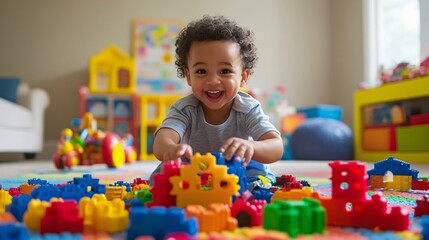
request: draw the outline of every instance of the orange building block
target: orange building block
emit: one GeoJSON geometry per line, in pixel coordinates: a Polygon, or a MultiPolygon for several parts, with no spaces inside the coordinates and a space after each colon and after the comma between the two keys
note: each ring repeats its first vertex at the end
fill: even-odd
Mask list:
{"type": "Polygon", "coordinates": [[[24,194],[31,195],[32,190],[40,185],[37,184],[33,185],[31,185],[27,183],[23,183],[25,184],[21,184],[19,187],[20,192],[24,194]]]}
{"type": "Polygon", "coordinates": [[[232,196],[237,194],[240,187],[238,184],[238,177],[233,174],[227,174],[227,167],[223,165],[216,165],[216,158],[210,153],[203,155],[196,153],[191,159],[190,165],[183,165],[180,169],[180,175],[170,177],[170,182],[172,185],[171,195],[175,195],[177,197],[176,202],[176,206],[181,207],[185,207],[189,205],[201,205],[208,208],[212,203],[217,203],[232,204],[232,196]],[[210,176],[210,186],[202,186],[202,180],[200,176],[204,176],[210,176]]]}
{"type": "Polygon", "coordinates": [[[364,150],[371,151],[396,151],[397,147],[396,140],[396,134],[395,127],[382,127],[378,128],[367,128],[363,130],[363,141],[362,146],[364,150]]]}
{"type": "Polygon", "coordinates": [[[3,223],[10,223],[17,222],[16,218],[13,215],[13,214],[9,212],[4,212],[6,213],[0,214],[0,224],[3,223]]]}
{"type": "Polygon", "coordinates": [[[199,232],[220,232],[225,230],[229,231],[233,231],[237,228],[238,224],[237,219],[231,217],[231,212],[228,206],[224,204],[210,204],[209,210],[200,205],[190,205],[185,209],[187,217],[196,217],[198,220],[199,232]]]}
{"type": "Polygon", "coordinates": [[[281,190],[276,191],[271,199],[271,202],[274,202],[276,200],[301,200],[305,197],[311,197],[311,196],[313,192],[313,188],[311,187],[305,187],[302,189],[293,189],[289,191],[285,191],[281,190]]]}
{"type": "Polygon", "coordinates": [[[384,176],[376,175],[371,175],[369,179],[370,184],[371,188],[382,189],[384,189],[385,185],[384,180],[384,176]]]}

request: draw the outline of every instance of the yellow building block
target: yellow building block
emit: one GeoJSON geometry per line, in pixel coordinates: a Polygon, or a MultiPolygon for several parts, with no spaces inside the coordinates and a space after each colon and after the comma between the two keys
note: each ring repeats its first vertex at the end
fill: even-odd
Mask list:
{"type": "Polygon", "coordinates": [[[190,165],[185,165],[180,168],[180,175],[171,177],[170,181],[172,188],[169,194],[176,195],[176,205],[179,207],[185,207],[189,205],[201,205],[208,208],[212,203],[218,203],[231,204],[233,195],[237,194],[240,187],[238,184],[238,177],[233,174],[227,174],[227,166],[220,166],[216,165],[216,159],[212,154],[208,153],[205,155],[201,155],[197,152],[191,159],[190,165]],[[202,188],[200,175],[210,175],[212,185],[208,188],[202,188]]]}
{"type": "Polygon", "coordinates": [[[95,194],[91,197],[93,198],[85,197],[81,198],[79,202],[79,216],[82,216],[84,220],[84,228],[87,229],[93,229],[93,221],[95,217],[95,211],[96,205],[102,202],[106,202],[107,200],[105,195],[103,194],[95,194]]]}
{"type": "Polygon", "coordinates": [[[118,198],[113,199],[112,201],[108,201],[104,194],[94,194],[92,198],[84,197],[80,200],[79,205],[79,215],[84,218],[84,226],[85,230],[92,230],[96,232],[107,232],[111,234],[118,233],[126,230],[128,226],[129,221],[128,216],[128,212],[125,208],[125,204],[123,200],[118,198]]]}
{"type": "Polygon", "coordinates": [[[5,207],[11,203],[12,202],[12,198],[8,191],[1,189],[0,190],[0,214],[3,214],[5,211],[5,207]]]}
{"type": "Polygon", "coordinates": [[[28,204],[27,210],[25,213],[23,217],[23,222],[27,227],[29,229],[36,231],[40,230],[40,225],[41,219],[44,217],[47,207],[51,206],[50,205],[50,203],[45,201],[41,201],[38,199],[32,199],[28,204]]]}
{"type": "Polygon", "coordinates": [[[91,57],[89,69],[89,88],[92,93],[116,93],[131,94],[135,93],[136,85],[136,74],[135,59],[129,56],[118,47],[115,45],[111,45],[99,53],[91,57]]]}
{"type": "Polygon", "coordinates": [[[95,205],[96,209],[93,222],[94,228],[97,232],[107,232],[113,234],[125,231],[127,229],[129,222],[129,213],[125,208],[125,204],[123,200],[119,199],[115,199],[112,201],[99,202],[99,204],[95,205]]]}
{"type": "Polygon", "coordinates": [[[290,191],[286,191],[280,190],[276,191],[271,199],[271,202],[274,202],[276,200],[301,200],[305,197],[311,197],[311,196],[313,192],[313,188],[311,187],[304,187],[301,189],[291,189],[290,191]]]}
{"type": "Polygon", "coordinates": [[[403,191],[407,191],[411,190],[412,178],[411,176],[401,176],[395,175],[397,176],[393,176],[393,181],[385,182],[385,188],[386,190],[403,191]]]}
{"type": "Polygon", "coordinates": [[[126,187],[124,186],[106,186],[106,192],[105,194],[108,201],[118,198],[123,200],[127,193],[126,191],[126,187]]]}
{"type": "Polygon", "coordinates": [[[209,210],[200,205],[190,205],[185,208],[187,218],[196,217],[198,220],[199,232],[220,232],[225,230],[229,231],[233,231],[237,228],[238,224],[237,219],[231,217],[231,213],[230,209],[227,205],[214,203],[210,205],[209,210]]]}

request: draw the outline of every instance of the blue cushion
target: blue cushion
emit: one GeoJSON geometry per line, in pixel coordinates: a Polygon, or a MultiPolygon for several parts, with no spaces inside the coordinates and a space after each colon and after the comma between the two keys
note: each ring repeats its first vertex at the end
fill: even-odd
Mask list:
{"type": "Polygon", "coordinates": [[[16,103],[17,97],[17,92],[18,86],[20,81],[19,78],[9,77],[0,77],[0,98],[2,98],[12,102],[16,103]]]}

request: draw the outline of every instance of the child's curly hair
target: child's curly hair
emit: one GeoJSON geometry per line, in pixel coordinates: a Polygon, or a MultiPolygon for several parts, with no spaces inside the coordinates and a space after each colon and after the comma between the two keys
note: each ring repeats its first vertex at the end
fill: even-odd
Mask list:
{"type": "Polygon", "coordinates": [[[256,47],[254,41],[254,36],[253,32],[240,26],[234,21],[229,20],[223,16],[216,16],[212,17],[208,15],[204,15],[202,19],[190,22],[185,28],[181,30],[175,43],[176,49],[176,59],[175,64],[177,68],[177,76],[183,79],[185,70],[188,67],[187,62],[191,45],[195,41],[227,40],[230,40],[239,44],[240,48],[240,53],[244,68],[248,70],[249,68],[251,75],[258,59],[256,52],[256,47]]]}

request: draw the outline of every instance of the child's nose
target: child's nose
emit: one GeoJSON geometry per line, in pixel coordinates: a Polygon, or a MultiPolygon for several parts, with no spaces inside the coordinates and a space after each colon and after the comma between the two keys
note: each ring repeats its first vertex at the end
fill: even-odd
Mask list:
{"type": "Polygon", "coordinates": [[[213,75],[209,77],[207,82],[210,84],[218,84],[220,82],[220,78],[216,75],[213,75]]]}

